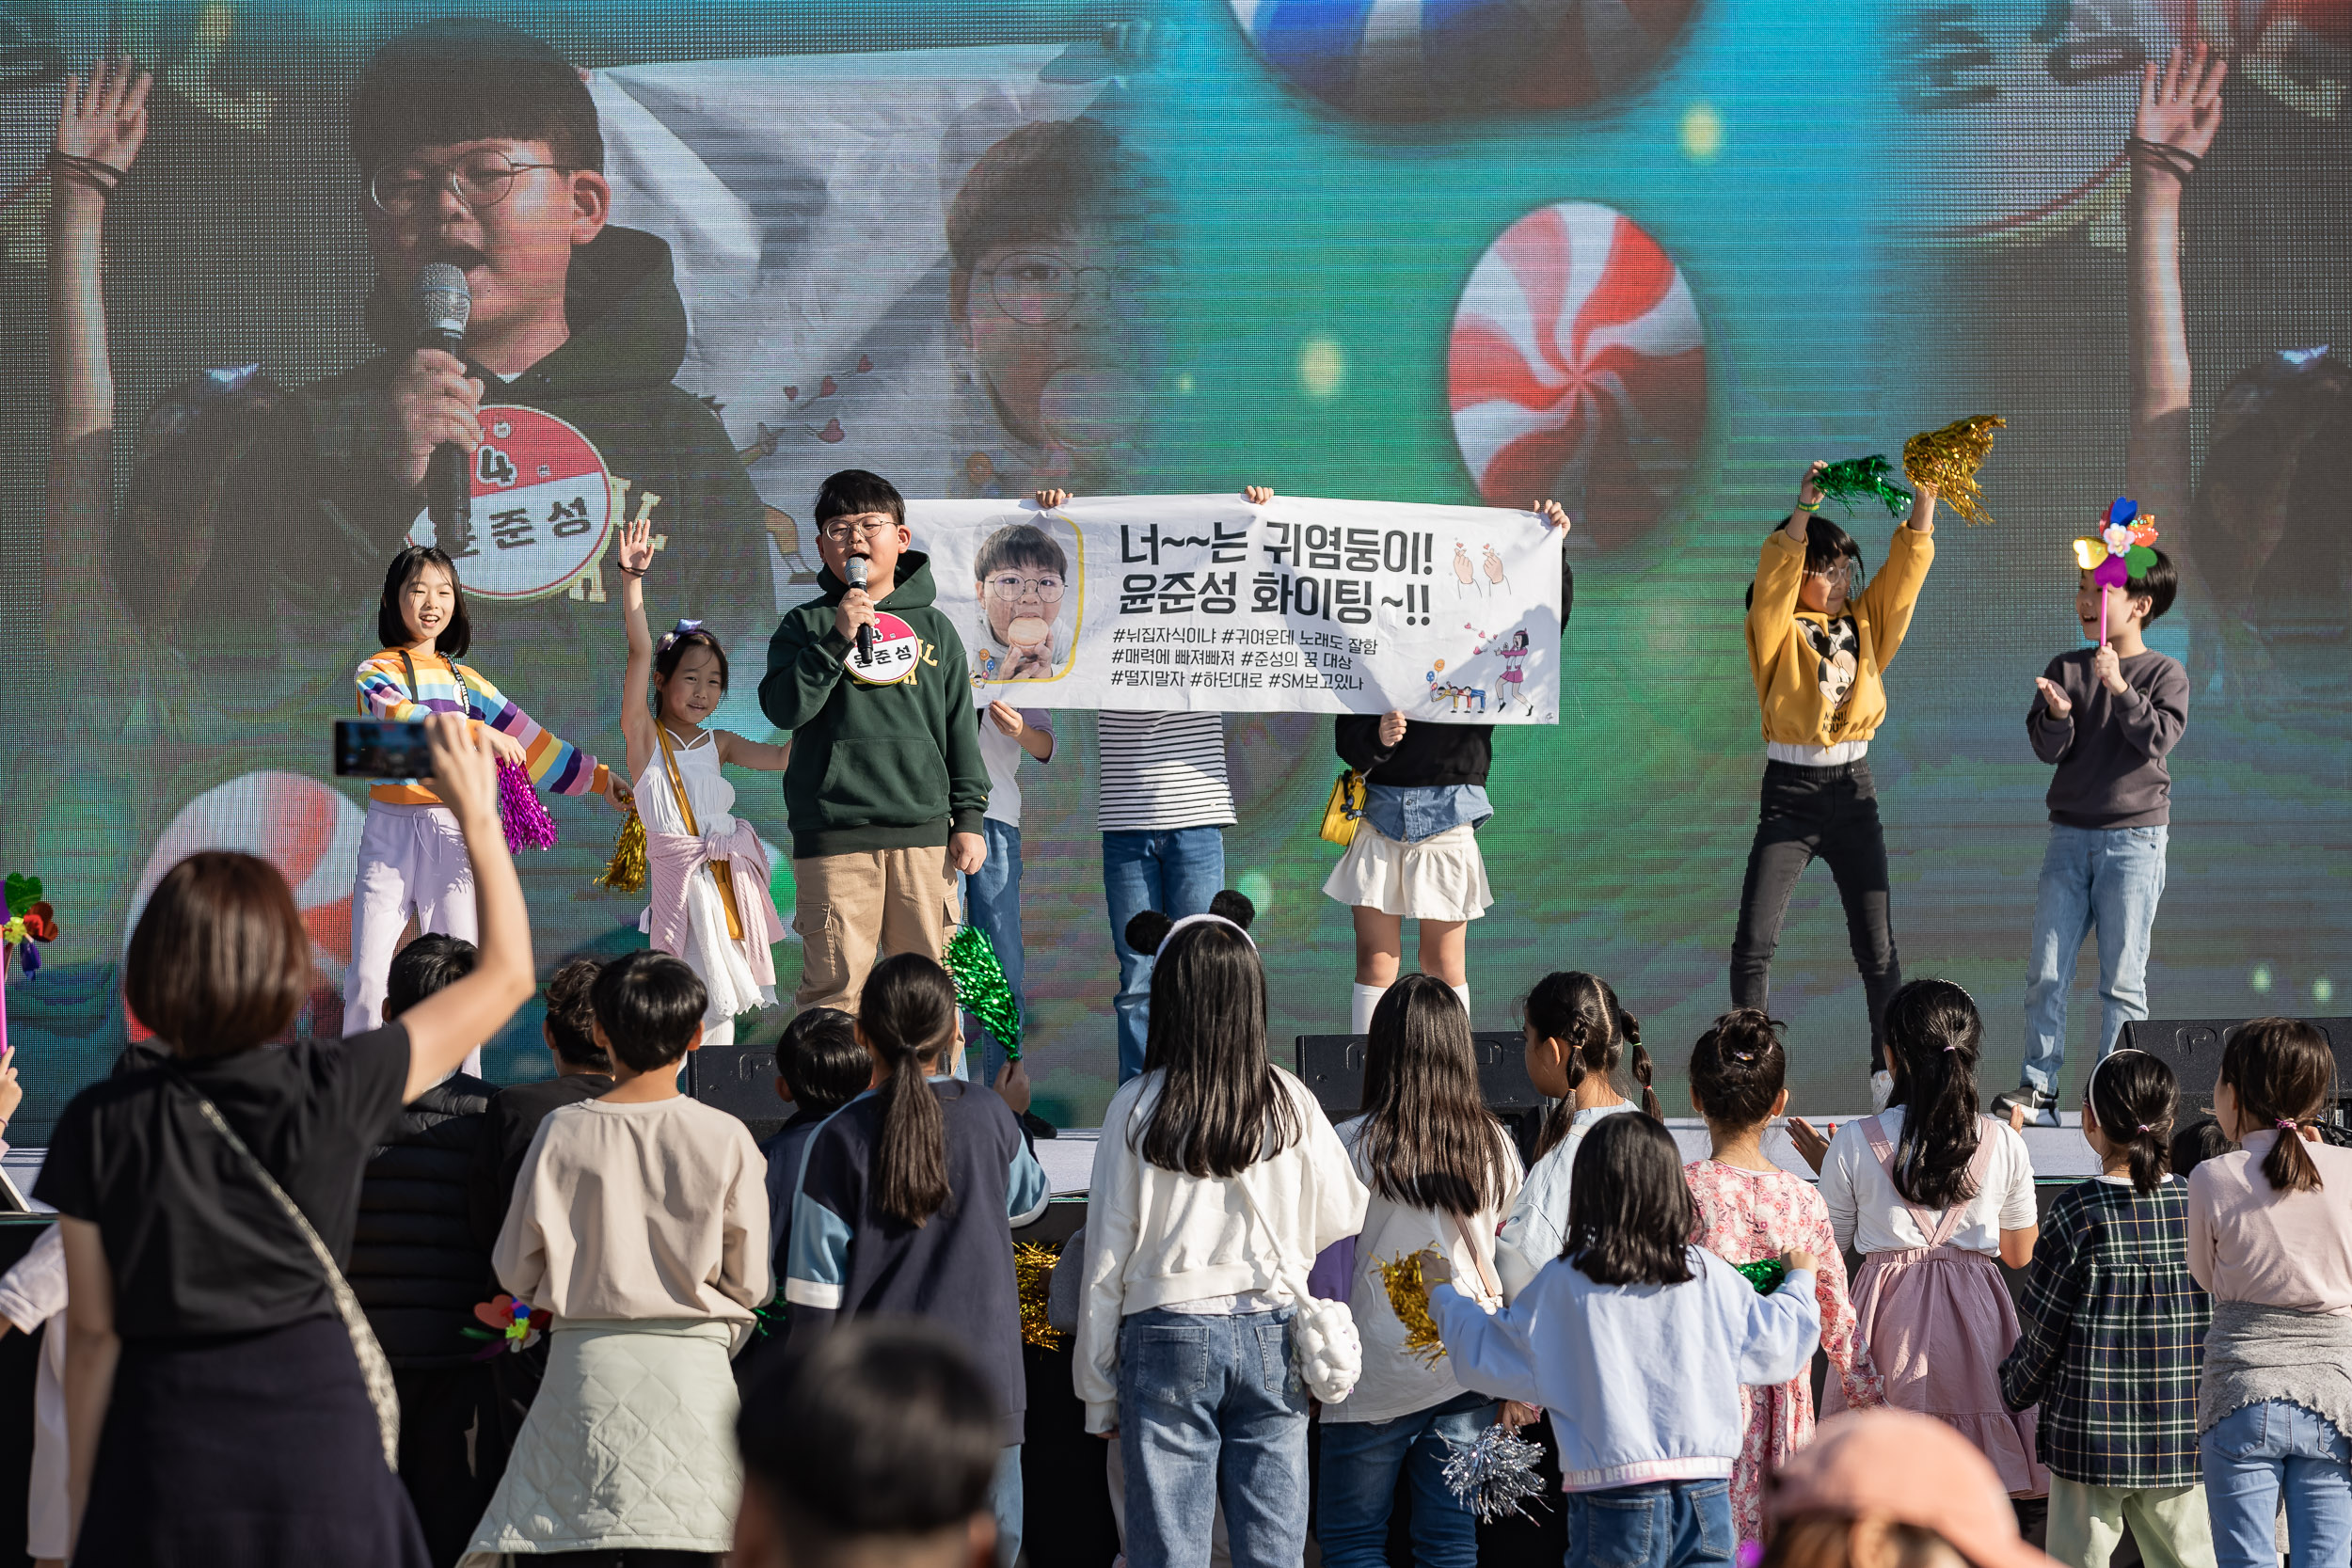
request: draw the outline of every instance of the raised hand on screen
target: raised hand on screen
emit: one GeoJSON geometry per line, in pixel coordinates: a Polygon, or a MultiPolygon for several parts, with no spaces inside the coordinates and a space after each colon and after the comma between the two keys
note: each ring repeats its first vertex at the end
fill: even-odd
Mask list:
{"type": "Polygon", "coordinates": [[[1556,500],[1547,499],[1534,503],[1530,509],[1542,518],[1547,528],[1556,528],[1565,532],[1572,528],[1571,519],[1564,507],[1556,500]]]}
{"type": "Polygon", "coordinates": [[[2202,40],[2189,48],[2175,47],[2162,70],[2152,60],[2143,67],[2141,88],[2132,134],[2144,141],[2162,144],[2201,159],[2212,144],[2221,119],[2221,87],[2228,71],[2228,60],[2213,54],[2202,40]]]}
{"type": "Polygon", "coordinates": [[[649,569],[655,553],[652,539],[652,523],[649,516],[642,516],[637,520],[625,523],[619,538],[617,558],[620,570],[634,577],[641,577],[649,569]]]}
{"type": "MultiPolygon", "coordinates": [[[[56,139],[56,151],[71,159],[89,160],[119,174],[128,171],[143,144],[148,126],[146,102],[152,84],[152,75],[139,69],[128,55],[111,62],[102,58],[94,65],[87,86],[76,76],[66,81],[56,139]]],[[[87,178],[93,184],[104,180],[103,173],[87,178]]]]}

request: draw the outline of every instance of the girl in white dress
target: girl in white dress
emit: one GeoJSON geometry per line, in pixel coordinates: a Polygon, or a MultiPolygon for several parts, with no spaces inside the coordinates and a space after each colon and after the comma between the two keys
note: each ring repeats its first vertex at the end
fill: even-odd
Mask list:
{"type": "Polygon", "coordinates": [[[780,773],[788,762],[790,746],[750,741],[730,732],[702,729],[725,697],[729,671],[723,646],[699,622],[681,620],[656,643],[648,634],[642,581],[653,557],[651,522],[625,525],[618,548],[628,651],[622,721],[630,776],[640,786],[636,803],[646,832],[649,906],[641,924],[657,950],[683,958],[707,987],[704,1044],[731,1044],[736,1015],[775,1002],[771,944],[784,935],[769,889],[769,860],[752,825],[732,816],[736,791],[722,774],[723,763],[780,773]]]}

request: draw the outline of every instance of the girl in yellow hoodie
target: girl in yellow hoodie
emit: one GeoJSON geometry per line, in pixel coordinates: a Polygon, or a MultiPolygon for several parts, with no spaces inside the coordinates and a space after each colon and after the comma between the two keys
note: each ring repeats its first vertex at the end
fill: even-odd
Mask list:
{"type": "Polygon", "coordinates": [[[1760,705],[1767,756],[1757,829],[1747,865],[1729,974],[1734,1006],[1766,1008],[1771,961],[1794,884],[1816,856],[1828,861],[1844,906],[1852,953],[1864,981],[1869,1016],[1874,1098],[1878,1098],[1885,1066],[1880,1028],[1885,1002],[1902,983],[1889,919],[1888,863],[1866,752],[1887,709],[1882,674],[1902,641],[1933,555],[1934,488],[1918,484],[1908,521],[1896,530],[1886,562],[1864,588],[1860,549],[1846,531],[1815,514],[1822,499],[1817,461],[1802,482],[1795,510],[1763,545],[1747,610],[1746,645],[1760,705]]]}

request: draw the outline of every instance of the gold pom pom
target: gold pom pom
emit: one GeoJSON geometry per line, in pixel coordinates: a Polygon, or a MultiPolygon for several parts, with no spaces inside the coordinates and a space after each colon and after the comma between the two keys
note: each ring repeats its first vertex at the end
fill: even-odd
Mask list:
{"type": "Polygon", "coordinates": [[[645,885],[648,867],[648,856],[645,831],[640,816],[633,808],[628,812],[621,828],[613,853],[605,870],[595,884],[611,890],[630,893],[641,891],[645,885]]]}
{"type": "Polygon", "coordinates": [[[1442,1338],[1429,1311],[1429,1286],[1423,1277],[1423,1259],[1430,1256],[1430,1248],[1385,1262],[1376,1261],[1392,1312],[1408,1332],[1403,1347],[1426,1366],[1433,1366],[1447,1354],[1442,1338]]]}
{"type": "Polygon", "coordinates": [[[1014,1244],[1014,1259],[1024,1342],[1048,1350],[1059,1348],[1066,1335],[1050,1325],[1047,1317],[1047,1300],[1052,1273],[1058,1259],[1058,1250],[1040,1243],[1024,1241],[1014,1244]]]}
{"type": "Polygon", "coordinates": [[[1991,452],[1994,430],[2006,426],[2005,419],[1994,416],[1978,416],[1959,420],[1938,430],[1913,436],[1903,446],[1904,471],[1914,483],[1933,486],[1942,499],[1970,526],[1994,520],[1982,510],[1980,491],[1976,483],[1976,472],[1991,452]]]}

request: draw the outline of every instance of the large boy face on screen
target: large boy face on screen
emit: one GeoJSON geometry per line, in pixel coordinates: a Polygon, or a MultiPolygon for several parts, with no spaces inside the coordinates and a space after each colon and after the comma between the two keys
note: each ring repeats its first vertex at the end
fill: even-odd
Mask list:
{"type": "Polygon", "coordinates": [[[998,530],[984,542],[975,559],[976,593],[992,643],[1005,652],[994,679],[1049,679],[1056,672],[1065,634],[1061,617],[1069,584],[1068,554],[1061,545],[1038,525],[1022,519],[998,530]]]}

